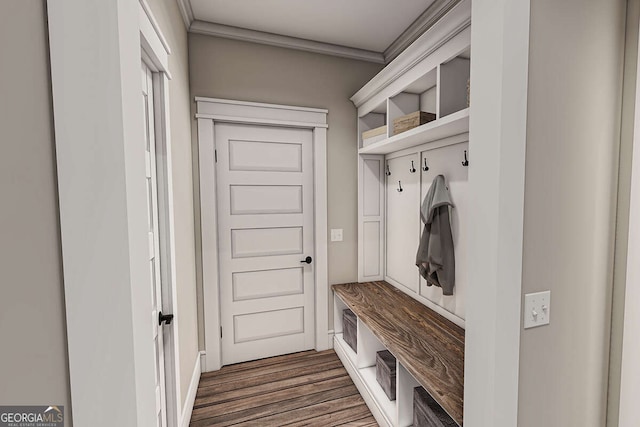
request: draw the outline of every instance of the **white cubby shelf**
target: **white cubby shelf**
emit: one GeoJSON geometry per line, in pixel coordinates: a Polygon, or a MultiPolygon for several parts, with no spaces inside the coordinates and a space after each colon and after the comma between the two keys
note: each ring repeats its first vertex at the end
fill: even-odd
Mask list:
{"type": "Polygon", "coordinates": [[[444,117],[422,125],[402,133],[385,139],[359,149],[359,154],[387,154],[409,148],[461,134],[468,133],[469,129],[469,107],[444,117]]]}
{"type": "Polygon", "coordinates": [[[464,378],[464,325],[465,289],[467,284],[465,239],[466,209],[469,157],[469,130],[471,93],[471,0],[461,0],[452,7],[407,48],[350,98],[357,110],[358,188],[358,283],[334,285],[334,348],[380,426],[405,427],[413,424],[413,389],[422,386],[440,407],[461,427],[463,419],[464,378]],[[444,296],[439,288],[430,290],[421,280],[414,262],[422,228],[419,216],[421,203],[433,179],[440,174],[445,176],[457,205],[452,217],[456,251],[456,288],[453,296],[444,296]],[[391,403],[375,379],[375,352],[387,349],[396,359],[396,400],[391,403]],[[342,338],[342,311],[348,307],[357,317],[357,352],[348,347],[342,338]],[[403,131],[408,115],[420,116],[409,130],[403,131]]]}

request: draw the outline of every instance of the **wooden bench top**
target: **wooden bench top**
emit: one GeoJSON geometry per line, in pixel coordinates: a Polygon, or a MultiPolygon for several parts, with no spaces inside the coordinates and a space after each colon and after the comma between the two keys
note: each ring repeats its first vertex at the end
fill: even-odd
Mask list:
{"type": "Polygon", "coordinates": [[[385,282],[368,282],[333,285],[332,289],[356,315],[458,424],[462,426],[463,414],[464,349],[464,330],[447,319],[385,282]]]}

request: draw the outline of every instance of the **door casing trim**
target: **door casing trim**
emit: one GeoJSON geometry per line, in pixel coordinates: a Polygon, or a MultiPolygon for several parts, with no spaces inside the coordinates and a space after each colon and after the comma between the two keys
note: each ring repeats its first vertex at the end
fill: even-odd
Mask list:
{"type": "Polygon", "coordinates": [[[206,360],[205,366],[208,371],[214,371],[221,368],[221,323],[219,305],[220,285],[219,280],[217,236],[217,218],[215,152],[215,125],[221,123],[241,123],[259,125],[272,125],[305,129],[311,129],[313,134],[314,192],[315,281],[315,349],[319,351],[331,348],[328,332],[328,272],[327,201],[327,118],[328,110],[311,108],[210,98],[196,97],[199,160],[199,202],[204,320],[204,329],[206,360]]]}

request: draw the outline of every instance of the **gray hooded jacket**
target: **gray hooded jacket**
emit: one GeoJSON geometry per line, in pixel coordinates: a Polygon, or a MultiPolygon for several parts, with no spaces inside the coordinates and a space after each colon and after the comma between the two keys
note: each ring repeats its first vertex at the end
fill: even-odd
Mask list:
{"type": "Polygon", "coordinates": [[[421,207],[421,220],[425,224],[416,258],[416,263],[422,277],[426,279],[428,286],[434,285],[441,287],[444,295],[452,295],[455,283],[455,263],[454,248],[450,221],[449,206],[453,206],[443,175],[438,175],[433,181],[431,187],[424,200],[421,207]]]}

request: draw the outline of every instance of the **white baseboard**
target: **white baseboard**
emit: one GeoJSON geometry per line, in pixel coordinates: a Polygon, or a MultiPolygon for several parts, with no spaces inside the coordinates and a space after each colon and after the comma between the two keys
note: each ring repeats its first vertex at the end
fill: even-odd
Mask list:
{"type": "Polygon", "coordinates": [[[333,349],[334,347],[334,337],[335,333],[333,329],[328,331],[328,337],[329,349],[333,349]]]}
{"type": "Polygon", "coordinates": [[[202,373],[206,372],[206,351],[200,351],[200,357],[201,371],[202,373]]]}
{"type": "Polygon", "coordinates": [[[184,406],[181,413],[180,427],[189,427],[194,405],[200,378],[202,370],[201,365],[201,355],[199,352],[196,359],[194,368],[188,392],[184,406]]]}

